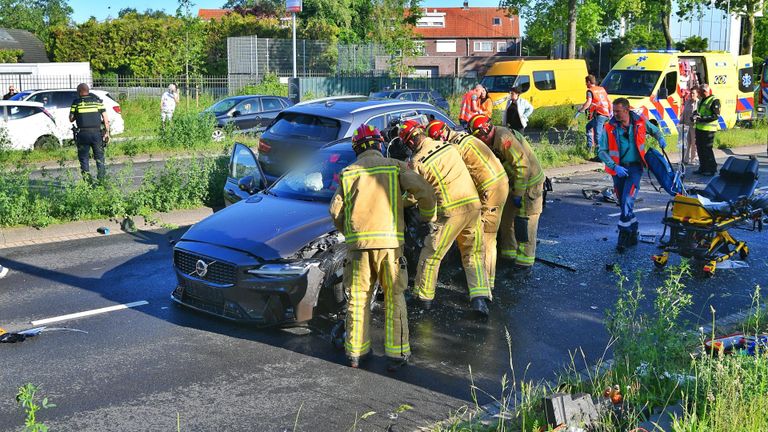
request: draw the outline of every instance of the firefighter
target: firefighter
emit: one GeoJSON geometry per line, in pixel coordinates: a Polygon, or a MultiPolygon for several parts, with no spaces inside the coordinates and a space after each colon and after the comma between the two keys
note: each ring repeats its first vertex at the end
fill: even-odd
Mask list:
{"type": "Polygon", "coordinates": [[[648,134],[652,135],[658,142],[662,149],[666,147],[664,136],[658,128],[642,116],[631,111],[629,101],[625,98],[618,98],[613,103],[613,116],[609,122],[605,124],[605,132],[602,136],[599,145],[599,157],[605,164],[605,170],[613,177],[614,191],[619,203],[621,212],[618,224],[619,235],[617,245],[617,251],[621,253],[629,246],[637,245],[638,238],[638,223],[633,210],[635,201],[639,188],[645,163],[645,141],[648,134]]]}
{"type": "Polygon", "coordinates": [[[472,178],[481,202],[481,218],[483,226],[483,238],[484,262],[489,286],[492,292],[495,282],[497,251],[497,236],[502,215],[502,211],[509,192],[509,180],[502,164],[487,145],[475,137],[467,133],[454,131],[443,122],[439,120],[432,120],[427,127],[428,136],[435,140],[440,140],[457,146],[472,178]]]}
{"type": "Polygon", "coordinates": [[[713,176],[717,171],[717,162],[714,155],[713,148],[715,137],[715,133],[720,129],[719,124],[719,120],[721,105],[720,100],[713,96],[711,88],[707,84],[703,84],[699,87],[702,99],[699,103],[697,111],[693,116],[695,123],[695,141],[700,163],[700,168],[693,173],[705,176],[713,176]]]}
{"type": "Polygon", "coordinates": [[[456,147],[430,139],[421,124],[415,120],[406,120],[400,124],[399,136],[403,143],[413,151],[412,162],[415,171],[427,180],[433,187],[437,201],[437,219],[424,243],[418,263],[415,291],[424,308],[430,310],[435,294],[435,289],[441,261],[453,243],[457,241],[467,279],[471,308],[482,316],[488,316],[488,304],[491,294],[485,271],[482,242],[482,221],[480,217],[481,204],[471,176],[456,147]]]}
{"type": "Polygon", "coordinates": [[[535,260],[536,241],[539,218],[543,208],[543,184],[546,177],[535,154],[527,141],[520,133],[503,127],[493,125],[490,118],[484,115],[477,115],[470,120],[469,129],[472,133],[489,146],[500,159],[509,177],[509,186],[510,194],[503,210],[500,228],[500,248],[502,257],[516,262],[512,270],[522,275],[530,273],[535,260]]]}
{"type": "Polygon", "coordinates": [[[604,130],[604,124],[609,120],[611,105],[606,90],[602,87],[598,85],[595,76],[590,74],[585,79],[587,87],[586,98],[585,102],[578,111],[578,113],[587,112],[589,120],[586,126],[586,136],[588,151],[592,154],[604,130]]]}
{"type": "Polygon", "coordinates": [[[351,144],[358,158],[340,173],[338,187],[331,201],[330,213],[337,229],[344,234],[348,248],[344,266],[343,281],[349,300],[346,319],[345,349],[351,367],[357,368],[370,351],[370,302],[377,282],[383,288],[385,307],[385,354],[388,359],[388,370],[393,371],[407,364],[410,353],[408,324],[404,293],[408,283],[407,266],[403,254],[404,232],[403,195],[406,191],[416,199],[421,217],[424,221],[432,221],[436,214],[436,200],[431,186],[420,176],[408,168],[404,162],[384,157],[380,151],[384,140],[379,130],[372,126],[362,125],[354,133],[351,144]]]}

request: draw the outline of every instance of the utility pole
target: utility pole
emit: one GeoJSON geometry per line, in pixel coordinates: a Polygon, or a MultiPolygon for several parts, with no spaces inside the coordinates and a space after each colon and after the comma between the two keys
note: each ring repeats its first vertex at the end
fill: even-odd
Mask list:
{"type": "Polygon", "coordinates": [[[293,72],[292,77],[297,79],[297,55],[296,32],[296,14],[302,12],[302,0],[286,0],[286,10],[292,13],[292,39],[293,61],[293,72]]]}

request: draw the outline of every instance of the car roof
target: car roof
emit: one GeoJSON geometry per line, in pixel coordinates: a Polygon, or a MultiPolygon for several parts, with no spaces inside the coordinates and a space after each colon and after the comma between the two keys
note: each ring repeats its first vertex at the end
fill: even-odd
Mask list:
{"type": "Polygon", "coordinates": [[[225,98],[221,99],[222,100],[232,99],[239,100],[250,98],[259,97],[274,97],[284,99],[284,97],[271,95],[254,94],[252,95],[237,95],[229,96],[225,98]]]}
{"type": "Polygon", "coordinates": [[[42,108],[43,104],[39,102],[26,101],[6,100],[0,100],[0,106],[25,106],[38,107],[42,108]]]}
{"type": "Polygon", "coordinates": [[[330,100],[313,102],[311,101],[304,104],[292,106],[282,111],[281,115],[289,113],[301,113],[344,120],[352,120],[356,114],[360,114],[364,113],[371,114],[385,113],[393,110],[404,109],[429,108],[434,109],[433,105],[422,102],[406,101],[386,99],[373,99],[359,100],[355,99],[353,100],[330,100]]]}

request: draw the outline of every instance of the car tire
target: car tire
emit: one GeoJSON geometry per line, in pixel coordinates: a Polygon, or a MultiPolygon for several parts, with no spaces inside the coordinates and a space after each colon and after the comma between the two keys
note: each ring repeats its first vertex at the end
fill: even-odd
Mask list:
{"type": "Polygon", "coordinates": [[[33,146],[34,150],[50,150],[58,148],[61,144],[57,138],[51,135],[43,135],[38,138],[35,142],[33,146]]]}
{"type": "Polygon", "coordinates": [[[211,138],[214,142],[219,142],[223,141],[226,137],[226,134],[224,130],[220,128],[216,128],[212,133],[211,138]]]}

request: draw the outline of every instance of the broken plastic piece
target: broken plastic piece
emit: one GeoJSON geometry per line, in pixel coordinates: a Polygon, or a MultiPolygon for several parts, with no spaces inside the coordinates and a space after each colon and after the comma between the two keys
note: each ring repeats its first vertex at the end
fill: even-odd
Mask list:
{"type": "Polygon", "coordinates": [[[748,268],[749,266],[750,265],[746,262],[737,260],[727,260],[718,264],[717,267],[719,269],[731,269],[748,268]]]}
{"type": "Polygon", "coordinates": [[[103,227],[103,226],[97,228],[97,232],[104,235],[109,235],[110,233],[110,229],[107,227],[103,227]]]}

